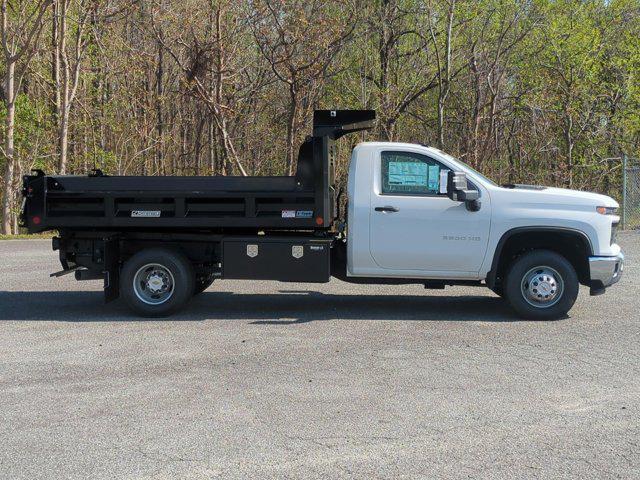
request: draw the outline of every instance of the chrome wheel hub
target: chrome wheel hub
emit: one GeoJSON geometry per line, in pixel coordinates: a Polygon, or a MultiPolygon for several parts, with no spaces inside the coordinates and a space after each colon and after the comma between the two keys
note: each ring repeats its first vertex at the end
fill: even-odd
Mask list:
{"type": "Polygon", "coordinates": [[[159,305],[166,302],[172,297],[174,290],[174,279],[172,274],[167,268],[160,264],[147,264],[142,267],[136,272],[133,282],[133,288],[136,295],[142,302],[151,305],[159,305]]]}
{"type": "Polygon", "coordinates": [[[524,275],[521,286],[521,290],[524,298],[531,305],[540,308],[547,308],[557,303],[560,299],[563,293],[564,285],[562,278],[556,270],[547,266],[538,266],[530,270],[524,275]]]}

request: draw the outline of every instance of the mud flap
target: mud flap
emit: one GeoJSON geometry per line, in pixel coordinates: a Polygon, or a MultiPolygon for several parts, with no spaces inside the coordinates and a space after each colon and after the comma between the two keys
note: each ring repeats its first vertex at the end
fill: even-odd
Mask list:
{"type": "Polygon", "coordinates": [[[115,300],[119,297],[120,251],[120,243],[118,238],[108,238],[104,240],[104,294],[105,304],[115,300]]]}

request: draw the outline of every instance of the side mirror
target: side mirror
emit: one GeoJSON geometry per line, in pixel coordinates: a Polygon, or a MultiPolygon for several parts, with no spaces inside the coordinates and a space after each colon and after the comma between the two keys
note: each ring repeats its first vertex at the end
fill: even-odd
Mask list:
{"type": "Polygon", "coordinates": [[[465,202],[466,208],[470,211],[478,211],[481,205],[479,201],[480,195],[478,190],[468,188],[468,181],[465,172],[459,172],[449,171],[447,175],[447,195],[451,200],[456,201],[465,202]]]}

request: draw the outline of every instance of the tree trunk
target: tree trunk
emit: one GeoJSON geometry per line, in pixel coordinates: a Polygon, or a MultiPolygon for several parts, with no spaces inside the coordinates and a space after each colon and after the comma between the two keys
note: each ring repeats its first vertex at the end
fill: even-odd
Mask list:
{"type": "Polygon", "coordinates": [[[62,0],[59,4],[60,9],[57,16],[59,22],[58,33],[59,37],[58,46],[58,51],[61,67],[61,77],[60,88],[56,88],[56,98],[59,94],[58,125],[58,168],[59,174],[64,175],[66,172],[67,161],[68,139],[69,101],[69,84],[70,68],[66,52],[67,18],[67,0],[62,0]]]}
{"type": "MultiPolygon", "coordinates": [[[[15,212],[12,212],[11,217],[12,217],[13,231],[14,235],[19,233],[18,215],[15,214],[15,212]]],[[[12,188],[14,196],[12,200],[14,205],[19,205],[20,199],[20,194],[18,188],[12,188]]],[[[14,178],[21,178],[21,173],[20,166],[19,162],[15,162],[15,167],[16,165],[17,170],[14,174],[14,178]]]]}
{"type": "Polygon", "coordinates": [[[568,108],[565,108],[564,131],[564,137],[566,150],[565,154],[566,158],[566,165],[567,173],[564,184],[569,188],[573,188],[573,151],[574,147],[573,130],[573,119],[568,111],[568,108]]]}
{"type": "Polygon", "coordinates": [[[441,150],[445,150],[444,129],[445,103],[450,91],[452,53],[451,55],[452,43],[452,32],[455,4],[455,0],[450,0],[447,21],[446,43],[445,47],[444,70],[439,72],[440,79],[439,80],[438,113],[438,145],[441,150]]]}
{"type": "MultiPolygon", "coordinates": [[[[164,65],[164,49],[161,41],[157,41],[157,45],[158,51],[157,55],[156,76],[156,127],[157,141],[155,155],[156,164],[159,165],[163,163],[164,141],[164,132],[163,99],[164,90],[163,89],[164,65]]],[[[159,35],[163,35],[161,31],[159,35]]]]}
{"type": "Polygon", "coordinates": [[[60,67],[59,22],[59,2],[55,2],[53,5],[52,14],[52,38],[51,36],[52,56],[51,73],[53,82],[54,94],[52,109],[53,122],[59,129],[59,118],[61,102],[60,83],[60,67]]]}
{"type": "Polygon", "coordinates": [[[215,131],[215,126],[210,112],[209,111],[208,120],[208,150],[210,171],[211,175],[216,175],[218,171],[217,166],[218,166],[217,151],[217,141],[215,131]]]}
{"type": "Polygon", "coordinates": [[[64,105],[60,121],[59,136],[58,146],[59,150],[59,162],[58,169],[60,174],[62,175],[66,174],[67,167],[68,147],[69,118],[69,107],[63,99],[64,105]]]}
{"type": "Polygon", "coordinates": [[[296,118],[298,114],[298,107],[295,87],[290,84],[290,97],[289,114],[287,124],[286,155],[286,175],[292,176],[295,158],[294,148],[295,144],[296,124],[296,118]]]}
{"type": "Polygon", "coordinates": [[[445,97],[441,95],[438,102],[438,127],[437,131],[438,135],[438,149],[444,150],[445,146],[444,137],[444,103],[445,97]]]}
{"type": "Polygon", "coordinates": [[[478,149],[478,141],[481,125],[482,96],[480,75],[476,53],[476,47],[473,45],[470,63],[470,69],[472,73],[472,81],[474,89],[474,102],[472,112],[471,131],[469,136],[469,140],[467,144],[467,153],[472,162],[472,166],[477,166],[479,154],[478,149]]]}
{"type": "MultiPolygon", "coordinates": [[[[69,60],[67,37],[68,8],[71,0],[59,0],[59,6],[58,43],[61,72],[61,88],[56,88],[60,97],[58,142],[59,154],[59,172],[64,175],[67,170],[69,123],[70,113],[74,103],[78,87],[81,67],[81,62],[85,47],[83,43],[83,33],[88,17],[85,11],[81,11],[76,19],[72,20],[74,29],[70,30],[75,41],[72,45],[73,53],[72,61],[69,60]]],[[[88,7],[80,5],[81,10],[88,7]]]]}
{"type": "Polygon", "coordinates": [[[12,206],[14,194],[14,172],[15,168],[14,147],[15,113],[15,92],[14,88],[15,76],[15,62],[9,62],[6,67],[5,82],[6,108],[5,129],[6,133],[4,146],[6,162],[4,176],[4,192],[2,206],[2,234],[12,234],[12,206]]]}
{"type": "Polygon", "coordinates": [[[379,136],[382,141],[392,141],[393,137],[389,129],[389,120],[392,113],[389,86],[389,68],[391,41],[391,35],[389,21],[391,15],[389,10],[391,8],[388,1],[383,1],[380,5],[379,15],[381,19],[381,29],[379,45],[379,53],[380,71],[378,88],[380,93],[380,105],[379,136]]]}
{"type": "Polygon", "coordinates": [[[205,125],[206,119],[204,116],[200,116],[195,133],[195,137],[192,142],[195,143],[194,148],[195,172],[196,175],[200,175],[201,170],[202,146],[202,134],[205,125]]]}

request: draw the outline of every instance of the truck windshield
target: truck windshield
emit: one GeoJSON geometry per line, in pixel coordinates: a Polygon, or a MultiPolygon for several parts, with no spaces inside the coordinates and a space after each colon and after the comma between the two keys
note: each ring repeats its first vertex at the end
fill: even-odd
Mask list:
{"type": "Polygon", "coordinates": [[[465,166],[464,167],[472,172],[486,182],[494,186],[498,186],[498,184],[473,168],[471,166],[457,158],[456,158],[449,154],[440,150],[438,150],[440,154],[448,159],[461,164],[465,166]]]}

